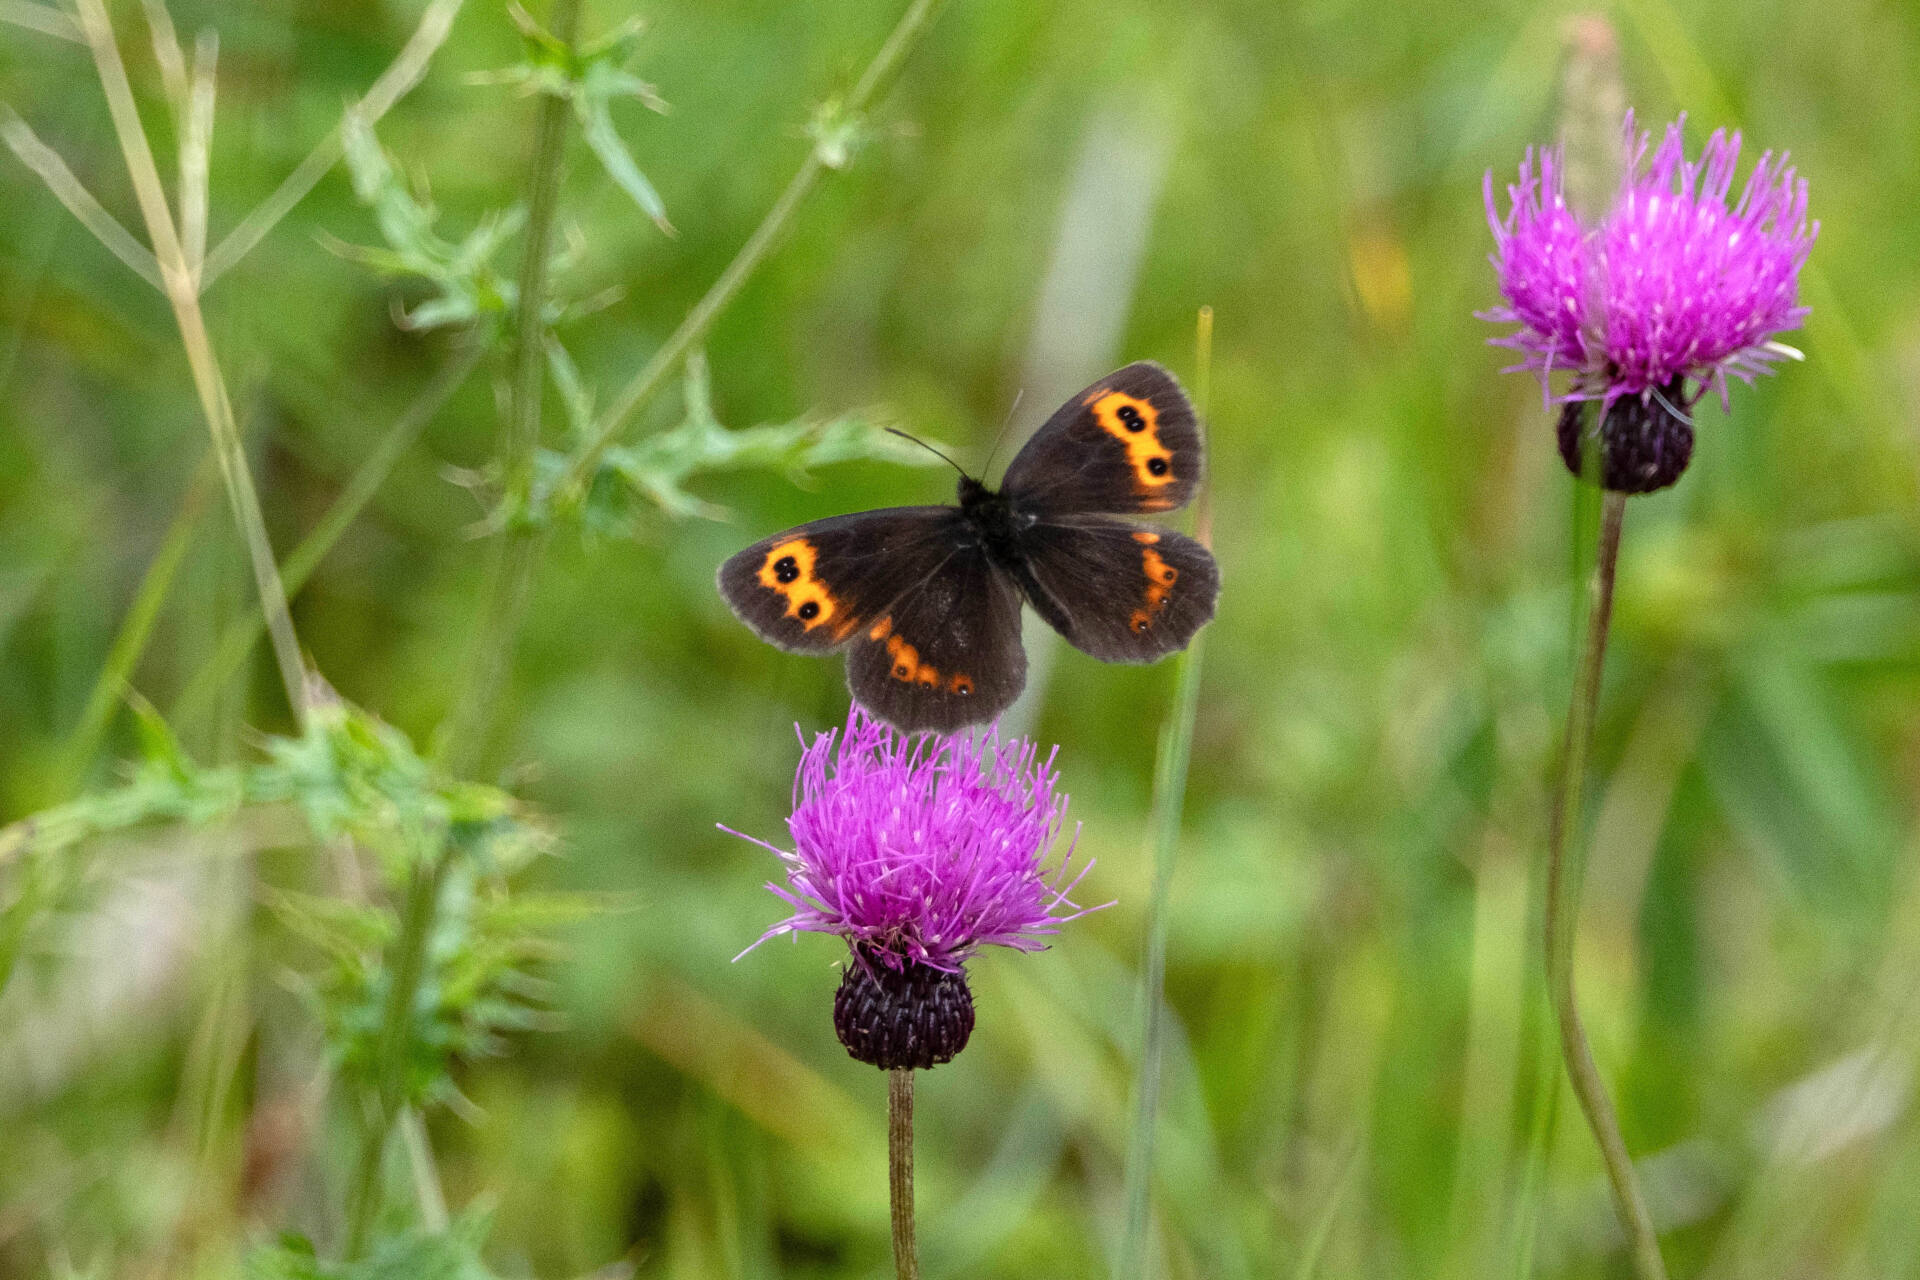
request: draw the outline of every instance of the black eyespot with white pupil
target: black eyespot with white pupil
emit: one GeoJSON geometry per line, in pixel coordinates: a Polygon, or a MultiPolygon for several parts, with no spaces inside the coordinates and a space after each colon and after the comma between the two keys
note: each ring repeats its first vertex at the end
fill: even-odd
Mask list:
{"type": "Polygon", "coordinates": [[[1156,476],[1165,476],[1169,471],[1169,464],[1165,458],[1157,457],[1148,458],[1146,465],[1149,472],[1156,476]]]}
{"type": "Polygon", "coordinates": [[[1147,424],[1137,408],[1132,405],[1123,405],[1117,412],[1117,416],[1127,431],[1136,433],[1144,430],[1147,424]]]}
{"type": "Polygon", "coordinates": [[[802,604],[798,610],[798,617],[805,621],[811,621],[820,614],[820,606],[818,602],[809,600],[802,604]]]}
{"type": "Polygon", "coordinates": [[[799,567],[795,558],[790,555],[781,557],[773,566],[775,576],[782,583],[790,583],[796,580],[800,575],[799,567]]]}

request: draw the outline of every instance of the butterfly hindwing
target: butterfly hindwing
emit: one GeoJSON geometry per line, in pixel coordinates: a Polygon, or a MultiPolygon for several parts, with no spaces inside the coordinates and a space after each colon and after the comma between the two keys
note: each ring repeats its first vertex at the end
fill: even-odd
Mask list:
{"type": "Polygon", "coordinates": [[[1036,524],[1023,538],[1029,595],[1037,611],[1075,647],[1105,662],[1148,663],[1185,647],[1197,631],[1213,617],[1219,589],[1219,568],[1209,551],[1194,540],[1174,532],[1116,519],[1085,517],[1069,522],[1036,524]]]}
{"type": "Polygon", "coordinates": [[[1202,444],[1193,407],[1172,374],[1153,362],[1136,362],[1101,379],[1071,399],[1041,426],[1008,467],[1001,490],[1020,507],[1045,514],[1090,513],[1155,513],[1171,511],[1186,504],[1197,490],[1203,470],[1202,444]]]}
{"type": "Polygon", "coordinates": [[[928,506],[891,508],[824,519],[803,525],[749,546],[723,563],[717,575],[719,590],[733,611],[766,642],[792,652],[818,654],[830,652],[853,642],[862,628],[910,589],[938,571],[960,543],[964,525],[956,508],[928,506]]]}
{"type": "Polygon", "coordinates": [[[863,626],[847,657],[847,678],[853,696],[878,716],[902,728],[948,731],[993,719],[1014,701],[1025,683],[1026,659],[1020,638],[1020,595],[1008,576],[993,565],[982,548],[976,545],[956,551],[944,564],[863,626]]]}

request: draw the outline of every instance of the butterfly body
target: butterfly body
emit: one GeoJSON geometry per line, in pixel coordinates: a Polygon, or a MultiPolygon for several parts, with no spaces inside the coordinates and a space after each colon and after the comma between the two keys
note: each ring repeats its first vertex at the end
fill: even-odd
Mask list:
{"type": "Polygon", "coordinates": [[[1175,509],[1189,500],[1201,477],[1203,454],[1192,408],[1170,373],[1144,362],[1111,374],[1061,407],[1015,457],[998,492],[963,474],[956,506],[889,508],[811,522],[748,547],[720,566],[718,588],[736,614],[769,643],[794,652],[821,654],[845,649],[851,692],[872,711],[902,728],[949,730],[993,719],[1024,686],[1026,663],[1018,624],[1023,600],[1073,645],[1107,662],[1149,662],[1182,648],[1214,614],[1219,572],[1210,552],[1190,538],[1120,517],[1175,509]]]}

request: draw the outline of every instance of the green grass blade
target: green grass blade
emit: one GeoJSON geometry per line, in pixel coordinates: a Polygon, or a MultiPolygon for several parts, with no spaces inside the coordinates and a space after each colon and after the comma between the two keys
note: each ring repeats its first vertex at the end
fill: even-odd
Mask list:
{"type": "MultiPolygon", "coordinates": [[[[1165,1029],[1164,982],[1168,932],[1168,899],[1177,853],[1198,703],[1205,630],[1201,631],[1177,660],[1177,684],[1172,710],[1159,738],[1154,787],[1154,872],[1147,908],[1147,933],[1139,999],[1140,1047],[1134,1116],[1125,1169],[1126,1221],[1115,1273],[1122,1280],[1145,1276],[1152,1178],[1165,1029]]],[[[1203,307],[1199,321],[1195,403],[1201,421],[1205,423],[1210,384],[1212,311],[1203,307]]],[[[1210,541],[1208,498],[1201,496],[1198,521],[1202,541],[1210,541]]]]}

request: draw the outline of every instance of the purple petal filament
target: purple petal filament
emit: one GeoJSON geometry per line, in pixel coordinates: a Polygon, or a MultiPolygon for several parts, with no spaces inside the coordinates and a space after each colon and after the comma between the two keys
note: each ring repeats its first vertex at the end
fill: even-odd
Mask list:
{"type": "Polygon", "coordinates": [[[1558,368],[1573,373],[1572,386],[1559,400],[1645,398],[1678,381],[1687,385],[1687,405],[1711,388],[1725,400],[1728,374],[1750,381],[1788,352],[1772,343],[1776,334],[1799,327],[1808,310],[1797,301],[1797,278],[1819,229],[1807,220],[1807,185],[1780,155],[1763,154],[1730,205],[1741,135],[1715,131],[1697,162],[1685,159],[1683,118],[1669,126],[1650,163],[1645,163],[1652,136],[1636,132],[1630,113],[1625,128],[1623,178],[1612,206],[1595,225],[1586,226],[1564,201],[1564,161],[1559,149],[1528,152],[1508,193],[1508,214],[1499,216],[1491,172],[1485,178],[1484,195],[1504,305],[1482,316],[1515,329],[1493,341],[1521,352],[1521,367],[1546,378],[1558,368]]]}
{"type": "Polygon", "coordinates": [[[1023,737],[1002,742],[996,729],[985,735],[902,734],[854,706],[843,731],[822,733],[802,749],[788,825],[795,847],[790,852],[756,840],[783,859],[787,883],[767,886],[794,910],[753,945],[784,933],[815,932],[841,935],[857,950],[896,967],[910,960],[953,971],[980,946],[996,945],[1034,952],[1065,922],[1085,913],[1068,897],[1091,862],[1070,877],[1072,846],[1050,873],[1041,864],[1063,828],[1067,798],[1057,792],[1052,759],[1023,737]]]}

